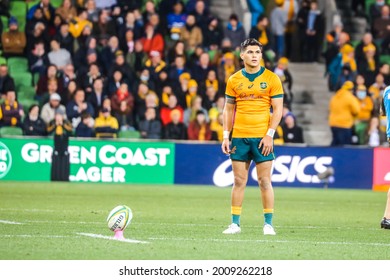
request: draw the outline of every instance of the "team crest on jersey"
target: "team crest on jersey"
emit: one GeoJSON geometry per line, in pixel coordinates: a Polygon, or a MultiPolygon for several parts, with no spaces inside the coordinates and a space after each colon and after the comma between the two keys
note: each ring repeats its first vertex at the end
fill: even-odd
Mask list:
{"type": "Polygon", "coordinates": [[[260,85],[261,90],[262,89],[266,89],[267,87],[267,83],[265,82],[261,82],[260,85]]]}

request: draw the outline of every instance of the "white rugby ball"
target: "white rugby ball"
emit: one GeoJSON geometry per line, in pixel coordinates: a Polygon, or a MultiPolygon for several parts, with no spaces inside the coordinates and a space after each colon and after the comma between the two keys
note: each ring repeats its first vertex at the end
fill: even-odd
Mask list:
{"type": "Polygon", "coordinates": [[[109,214],[107,218],[108,228],[113,231],[123,230],[129,225],[131,221],[133,216],[132,211],[128,206],[124,205],[120,205],[116,207],[109,213],[109,214]]]}

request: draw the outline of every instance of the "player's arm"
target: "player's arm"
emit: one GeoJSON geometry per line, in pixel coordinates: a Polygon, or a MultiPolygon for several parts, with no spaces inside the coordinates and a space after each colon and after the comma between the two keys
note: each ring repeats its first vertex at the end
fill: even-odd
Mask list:
{"type": "Polygon", "coordinates": [[[235,99],[227,95],[226,94],[226,98],[225,105],[223,111],[223,136],[222,149],[223,153],[228,154],[230,153],[229,136],[233,126],[233,118],[235,106],[235,99]]]}

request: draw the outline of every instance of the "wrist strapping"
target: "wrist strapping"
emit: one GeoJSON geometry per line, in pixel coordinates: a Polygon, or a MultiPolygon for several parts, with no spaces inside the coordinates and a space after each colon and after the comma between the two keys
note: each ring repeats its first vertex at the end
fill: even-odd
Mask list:
{"type": "Polygon", "coordinates": [[[230,131],[224,130],[223,133],[223,139],[229,139],[230,133],[230,131]]]}
{"type": "Polygon", "coordinates": [[[271,137],[272,138],[273,138],[275,133],[275,129],[269,128],[266,134],[267,135],[271,137]]]}

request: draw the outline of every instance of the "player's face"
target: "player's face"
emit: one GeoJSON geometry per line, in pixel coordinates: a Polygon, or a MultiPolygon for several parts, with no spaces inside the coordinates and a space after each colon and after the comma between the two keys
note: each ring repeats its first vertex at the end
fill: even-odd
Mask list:
{"type": "Polygon", "coordinates": [[[248,46],[245,50],[245,51],[240,53],[241,58],[246,66],[253,67],[257,67],[261,64],[260,63],[262,56],[262,54],[259,46],[248,46]]]}

